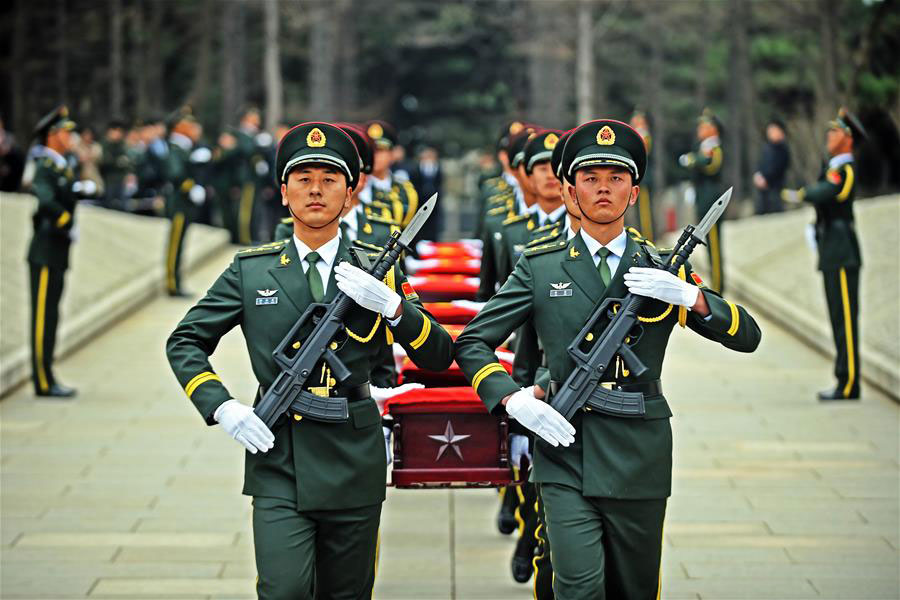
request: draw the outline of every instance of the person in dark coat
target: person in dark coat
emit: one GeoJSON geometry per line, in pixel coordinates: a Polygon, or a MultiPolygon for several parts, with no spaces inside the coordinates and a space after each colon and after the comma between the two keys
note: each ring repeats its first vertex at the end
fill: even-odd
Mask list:
{"type": "Polygon", "coordinates": [[[784,187],[786,174],[790,164],[790,153],[787,143],[784,123],[776,118],[772,118],[768,123],[766,129],[767,142],[762,149],[757,172],[753,176],[754,184],[758,191],[755,207],[756,214],[763,214],[783,211],[783,205],[781,197],[781,191],[784,187]]]}
{"type": "MultiPolygon", "coordinates": [[[[418,160],[409,171],[410,180],[417,192],[419,197],[424,200],[429,198],[435,193],[441,193],[443,178],[437,150],[431,147],[426,147],[419,153],[418,160]]],[[[443,226],[443,213],[439,195],[439,200],[432,215],[422,228],[417,238],[434,241],[438,240],[443,226]]]]}

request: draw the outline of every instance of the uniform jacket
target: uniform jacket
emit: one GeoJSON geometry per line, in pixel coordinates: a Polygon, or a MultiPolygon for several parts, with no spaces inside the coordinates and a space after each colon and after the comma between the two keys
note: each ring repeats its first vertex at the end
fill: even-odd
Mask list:
{"type": "Polygon", "coordinates": [[[692,173],[692,179],[696,193],[697,210],[698,218],[702,218],[721,194],[721,175],[724,155],[719,136],[713,136],[703,140],[692,154],[693,160],[690,166],[692,173]]]}
{"type": "Polygon", "coordinates": [[[66,269],[69,264],[69,251],[71,243],[71,232],[75,223],[74,216],[77,198],[72,189],[75,179],[74,171],[61,161],[57,164],[49,154],[45,153],[36,158],[36,167],[31,189],[38,200],[37,209],[33,216],[34,233],[27,255],[28,262],[58,269],[66,269]]]}
{"type": "Polygon", "coordinates": [[[816,237],[819,253],[818,266],[819,270],[834,270],[844,267],[860,267],[862,263],[860,250],[855,228],[853,205],[855,194],[855,173],[853,160],[834,167],[824,166],[817,182],[802,189],[801,194],[804,200],[813,204],[816,212],[816,237]]]}
{"type": "MultiPolygon", "coordinates": [[[[643,246],[629,236],[625,253],[607,289],[603,291],[599,273],[580,235],[570,239],[528,249],[503,287],[467,326],[457,340],[456,360],[489,411],[502,412],[501,399],[519,389],[495,358],[494,350],[514,329],[531,319],[538,335],[552,380],[563,382],[575,366],[566,349],[602,298],[622,298],[627,292],[622,275],[633,265],[650,265],[643,246]],[[570,289],[573,294],[549,296],[551,289],[570,289]]],[[[645,418],[627,419],[581,410],[571,420],[577,431],[573,446],[553,448],[538,438],[534,455],[533,480],[565,484],[581,490],[585,496],[630,499],[666,498],[671,492],[672,437],[669,419],[672,414],[664,395],[647,397],[645,418]]],[[[669,335],[679,321],[701,335],[728,348],[751,353],[760,341],[760,330],[748,312],[705,288],[701,289],[712,312],[707,321],[688,311],[649,300],[642,311],[641,335],[632,348],[649,370],[639,379],[612,364],[603,379],[623,383],[642,383],[659,379],[669,335]]],[[[680,275],[693,282],[689,264],[680,275]]],[[[585,344],[598,337],[603,325],[597,330],[585,344]]]]}
{"type": "MultiPolygon", "coordinates": [[[[266,389],[280,373],[271,353],[312,301],[296,245],[282,241],[239,252],[201,301],[188,312],[167,341],[167,355],[178,380],[206,422],[212,426],[215,409],[232,397],[208,361],[222,335],[240,325],[249,353],[252,369],[260,385],[266,389]]],[[[350,419],[347,423],[331,424],[284,416],[274,425],[275,446],[265,454],[246,454],[244,494],[273,497],[296,501],[299,510],[334,510],[375,504],[384,500],[386,465],[380,415],[372,399],[350,402],[350,419]]],[[[452,362],[452,342],[448,333],[425,311],[403,274],[394,267],[385,279],[401,293],[403,316],[391,332],[393,340],[401,344],[415,363],[430,370],[444,370],[452,362]]],[[[337,353],[353,374],[345,385],[352,386],[366,383],[388,339],[382,317],[356,306],[348,312],[346,334],[337,337],[337,353]]],[[[355,261],[342,237],[335,264],[343,260],[355,261]]],[[[338,292],[332,271],[324,301],[331,301],[338,292]]],[[[323,365],[320,375],[310,385],[328,384],[328,374],[323,365]]],[[[309,332],[301,332],[300,343],[309,332]]]]}

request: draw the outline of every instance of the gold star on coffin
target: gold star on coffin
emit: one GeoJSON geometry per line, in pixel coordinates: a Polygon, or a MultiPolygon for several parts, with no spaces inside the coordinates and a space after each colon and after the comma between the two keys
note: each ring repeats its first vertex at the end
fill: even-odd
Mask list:
{"type": "Polygon", "coordinates": [[[435,462],[439,460],[448,448],[451,448],[462,461],[463,457],[461,450],[456,444],[470,437],[470,435],[456,435],[451,423],[448,419],[445,431],[443,435],[429,435],[428,437],[442,444],[438,450],[435,462]]]}

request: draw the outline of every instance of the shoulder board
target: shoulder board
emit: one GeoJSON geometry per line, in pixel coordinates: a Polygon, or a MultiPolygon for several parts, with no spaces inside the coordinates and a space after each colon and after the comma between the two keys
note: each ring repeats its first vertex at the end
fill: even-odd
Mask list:
{"type": "Polygon", "coordinates": [[[551,252],[563,250],[567,247],[568,243],[566,240],[560,240],[535,246],[530,248],[526,248],[523,253],[524,255],[529,257],[551,252]]]}
{"type": "Polygon", "coordinates": [[[546,223],[546,224],[537,228],[533,230],[532,234],[542,233],[551,230],[559,225],[559,223],[546,223]]]}
{"type": "Polygon", "coordinates": [[[530,215],[526,214],[522,214],[518,215],[514,215],[510,217],[503,221],[502,225],[506,226],[520,222],[528,219],[530,215]]]}
{"type": "Polygon", "coordinates": [[[291,218],[293,217],[285,217],[280,220],[280,222],[283,224],[292,224],[293,219],[291,218]]]}
{"type": "Polygon", "coordinates": [[[397,224],[392,220],[376,214],[372,215],[367,215],[367,219],[371,222],[377,223],[390,226],[397,224]]]}
{"type": "Polygon", "coordinates": [[[377,245],[368,243],[357,239],[352,242],[352,245],[368,251],[378,253],[380,254],[383,249],[377,245]]]}
{"type": "Polygon", "coordinates": [[[236,256],[239,258],[245,258],[249,256],[254,256],[277,253],[282,251],[288,240],[280,240],[275,242],[271,242],[260,246],[244,249],[237,252],[236,256]]]}
{"type": "Polygon", "coordinates": [[[418,197],[418,193],[415,188],[411,181],[405,179],[401,184],[402,188],[409,197],[418,197]]]}
{"type": "Polygon", "coordinates": [[[491,215],[499,215],[503,213],[508,210],[507,205],[501,205],[492,208],[488,210],[486,214],[491,215]]]}
{"type": "Polygon", "coordinates": [[[558,231],[532,240],[526,244],[526,248],[536,247],[555,239],[559,237],[561,233],[558,231]]]}
{"type": "Polygon", "coordinates": [[[500,183],[500,181],[504,181],[501,176],[495,176],[487,179],[482,182],[482,186],[498,186],[500,183]]]}

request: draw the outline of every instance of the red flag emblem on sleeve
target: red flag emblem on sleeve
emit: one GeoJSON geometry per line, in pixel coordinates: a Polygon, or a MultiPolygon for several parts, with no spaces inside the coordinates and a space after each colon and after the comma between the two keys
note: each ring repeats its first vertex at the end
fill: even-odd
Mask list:
{"type": "Polygon", "coordinates": [[[696,273],[691,272],[691,276],[693,280],[696,284],[697,286],[702,287],[704,286],[704,283],[701,278],[697,273],[696,273]]]}
{"type": "Polygon", "coordinates": [[[827,178],[830,183],[837,185],[841,183],[841,176],[838,170],[829,169],[827,173],[827,178]]]}
{"type": "Polygon", "coordinates": [[[410,300],[414,299],[418,297],[414,289],[409,282],[402,282],[401,288],[404,294],[406,300],[410,300]]]}

